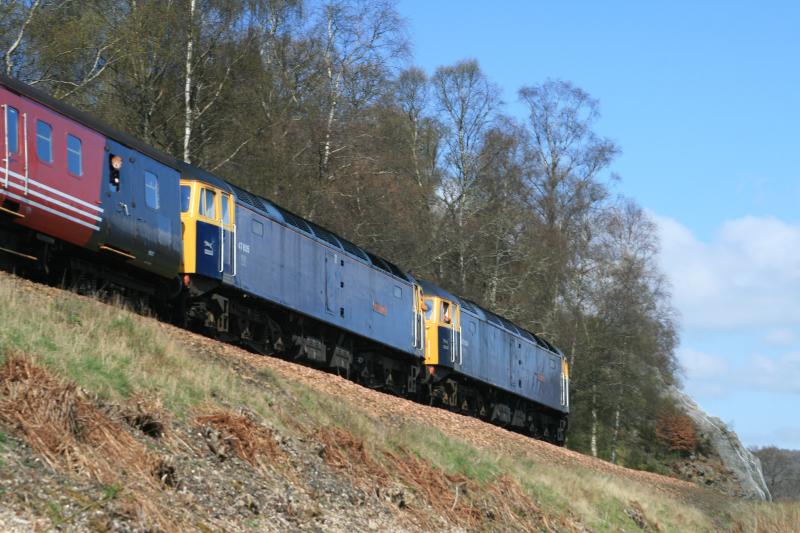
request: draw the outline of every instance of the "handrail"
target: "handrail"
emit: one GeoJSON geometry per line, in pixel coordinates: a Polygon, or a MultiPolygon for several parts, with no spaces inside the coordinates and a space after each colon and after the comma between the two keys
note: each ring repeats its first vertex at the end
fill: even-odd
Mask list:
{"type": "Polygon", "coordinates": [[[418,349],[418,340],[419,318],[419,299],[418,286],[414,285],[412,293],[413,301],[414,314],[413,333],[413,346],[418,349]]]}
{"type": "Polygon", "coordinates": [[[233,276],[236,277],[238,268],[238,259],[237,248],[238,244],[237,239],[237,228],[236,224],[233,224],[233,248],[232,252],[233,266],[233,276]]]}
{"type": "Polygon", "coordinates": [[[8,108],[7,104],[2,104],[4,125],[4,152],[5,156],[3,162],[4,160],[4,168],[5,174],[4,187],[8,189],[10,160],[9,159],[9,152],[8,115],[8,108]]]}
{"type": "Polygon", "coordinates": [[[25,182],[24,195],[27,196],[29,188],[29,166],[28,143],[28,136],[27,117],[27,113],[23,113],[24,144],[24,148],[25,178],[25,182]]]}
{"type": "Polygon", "coordinates": [[[224,230],[223,226],[219,226],[220,236],[220,255],[219,272],[222,273],[224,272],[224,230]]]}
{"type": "MultiPolygon", "coordinates": [[[[458,333],[458,341],[459,365],[463,365],[463,329],[462,331],[458,333]]],[[[459,326],[460,324],[460,319],[459,321],[459,326]]]]}
{"type": "Polygon", "coordinates": [[[451,363],[455,363],[456,357],[455,329],[454,325],[451,324],[451,329],[450,327],[451,335],[451,363]]]}

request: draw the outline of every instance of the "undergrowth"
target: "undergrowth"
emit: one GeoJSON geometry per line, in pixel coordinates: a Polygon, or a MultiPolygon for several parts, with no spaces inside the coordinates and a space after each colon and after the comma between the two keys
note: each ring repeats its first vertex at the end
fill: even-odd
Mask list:
{"type": "MultiPolygon", "coordinates": [[[[553,464],[526,456],[513,457],[501,451],[476,447],[429,426],[409,422],[389,423],[369,413],[367,409],[258,369],[245,376],[220,359],[199,351],[153,319],[137,316],[123,309],[60,291],[47,290],[51,297],[15,286],[15,279],[5,275],[0,276],[0,365],[11,354],[20,354],[107,402],[130,402],[138,397],[155,398],[180,422],[203,420],[208,426],[224,428],[234,440],[233,452],[254,465],[263,460],[248,442],[259,442],[265,458],[278,453],[269,434],[253,428],[245,418],[235,419],[216,408],[243,407],[258,414],[280,433],[325,441],[330,465],[361,472],[377,483],[399,483],[414,495],[413,508],[426,507],[472,529],[503,529],[489,514],[503,515],[507,527],[569,530],[585,527],[595,531],[635,530],[644,524],[663,531],[791,531],[800,521],[800,506],[791,504],[758,504],[719,497],[689,500],[651,491],[647,485],[597,472],[577,464],[553,464]]],[[[418,527],[436,526],[423,512],[415,518],[418,527]]],[[[116,479],[107,478],[108,498],[117,497],[116,479]]],[[[0,450],[5,449],[5,435],[0,432],[0,450]]],[[[59,519],[59,509],[50,509],[55,522],[59,519]]]]}

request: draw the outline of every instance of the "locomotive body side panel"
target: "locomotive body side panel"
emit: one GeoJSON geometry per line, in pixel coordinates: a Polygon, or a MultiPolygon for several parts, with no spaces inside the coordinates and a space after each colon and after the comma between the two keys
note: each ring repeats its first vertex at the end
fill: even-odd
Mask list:
{"type": "Polygon", "coordinates": [[[414,291],[410,283],[378,270],[339,249],[334,249],[301,232],[280,223],[237,202],[238,237],[237,252],[238,271],[235,282],[240,289],[326,323],[407,353],[418,355],[413,345],[414,310],[414,291]]]}

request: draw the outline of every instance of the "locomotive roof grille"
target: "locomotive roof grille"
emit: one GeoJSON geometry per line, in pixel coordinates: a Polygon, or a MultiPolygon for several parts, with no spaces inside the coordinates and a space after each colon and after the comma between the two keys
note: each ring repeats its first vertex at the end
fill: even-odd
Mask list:
{"type": "Polygon", "coordinates": [[[499,318],[491,312],[485,311],[486,316],[489,322],[490,322],[497,326],[502,328],[504,326],[503,325],[499,318]]]}
{"type": "Polygon", "coordinates": [[[389,273],[392,273],[390,269],[384,262],[382,259],[367,251],[367,255],[374,266],[389,273]]]}
{"type": "Polygon", "coordinates": [[[262,201],[258,197],[239,187],[229,182],[229,184],[236,194],[237,197],[244,203],[262,211],[266,211],[266,207],[262,201]]]}
{"type": "Polygon", "coordinates": [[[500,319],[503,323],[504,327],[508,330],[520,336],[521,336],[520,330],[512,323],[506,319],[501,317],[500,318],[500,319]]]}
{"type": "Polygon", "coordinates": [[[311,222],[307,222],[312,229],[315,235],[337,249],[341,249],[342,247],[335,235],[332,233],[311,222]]]}
{"type": "Polygon", "coordinates": [[[463,308],[469,311],[474,314],[477,314],[477,310],[475,306],[470,302],[466,300],[461,300],[460,303],[463,308]]]}
{"type": "Polygon", "coordinates": [[[301,218],[282,208],[275,204],[272,204],[275,208],[281,215],[286,223],[308,234],[313,234],[308,224],[301,218]]]}
{"type": "Polygon", "coordinates": [[[368,257],[364,251],[360,248],[351,242],[347,240],[337,236],[339,241],[347,252],[358,257],[367,262],[370,261],[368,257]]]}
{"type": "Polygon", "coordinates": [[[403,271],[397,266],[391,262],[387,260],[382,260],[384,261],[394,275],[402,279],[407,280],[407,277],[403,271]]]}

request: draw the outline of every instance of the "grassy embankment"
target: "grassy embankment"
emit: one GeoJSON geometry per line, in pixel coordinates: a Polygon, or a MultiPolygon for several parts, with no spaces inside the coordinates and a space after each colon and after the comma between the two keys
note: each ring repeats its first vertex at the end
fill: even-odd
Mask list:
{"type": "MultiPolygon", "coordinates": [[[[410,488],[418,499],[430,499],[432,490],[443,500],[430,506],[453,523],[461,523],[471,528],[501,528],[556,527],[562,531],[584,526],[594,531],[634,530],[643,526],[664,531],[792,531],[800,522],[800,505],[750,503],[722,497],[691,499],[649,490],[646,486],[577,465],[559,465],[504,455],[496,450],[478,448],[455,440],[434,428],[412,423],[389,424],[370,414],[367,409],[261,370],[248,378],[220,359],[201,355],[156,322],[115,307],[59,291],[30,290],[29,285],[3,274],[0,281],[0,364],[12,354],[20,354],[64,380],[73,382],[106,402],[124,402],[136,394],[157,398],[177,421],[190,422],[200,406],[219,405],[234,408],[244,406],[260,415],[280,432],[291,435],[312,433],[315,428],[327,428],[327,439],[337,445],[351,436],[364,446],[362,458],[349,456],[344,445],[336,458],[377,479],[388,476],[410,488]],[[509,522],[487,522],[472,513],[458,514],[459,487],[470,487],[469,496],[461,496],[461,506],[471,505],[489,494],[510,494],[509,522]],[[420,477],[432,467],[447,474],[444,478],[423,486],[420,477]],[[398,471],[398,460],[406,470],[398,471]],[[536,513],[526,514],[533,505],[536,513]]],[[[6,436],[0,432],[0,446],[5,446],[6,436]]],[[[495,506],[499,500],[487,497],[486,501],[495,506]]]]}

